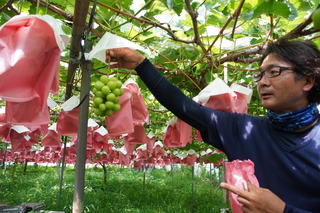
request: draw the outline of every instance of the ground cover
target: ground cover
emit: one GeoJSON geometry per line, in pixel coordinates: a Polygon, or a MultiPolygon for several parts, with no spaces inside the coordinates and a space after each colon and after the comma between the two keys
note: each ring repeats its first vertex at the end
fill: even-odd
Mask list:
{"type": "MultiPolygon", "coordinates": [[[[102,167],[87,168],[86,173],[85,187],[84,212],[101,213],[122,212],[145,213],[162,213],[166,212],[183,213],[191,212],[202,213],[220,213],[223,209],[228,208],[228,204],[224,203],[223,192],[218,186],[220,174],[215,174],[210,182],[210,174],[207,170],[203,170],[195,174],[190,166],[183,165],[180,167],[175,166],[172,171],[167,171],[165,168],[149,170],[145,172],[119,166],[107,166],[107,174],[106,183],[104,183],[104,175],[102,167]]],[[[23,165],[8,165],[6,171],[2,170],[0,177],[0,203],[5,203],[8,205],[19,205],[22,203],[37,203],[44,202],[46,210],[63,211],[67,213],[72,212],[72,208],[74,184],[74,175],[75,171],[73,166],[66,168],[63,177],[62,191],[59,190],[59,179],[61,172],[58,166],[51,167],[43,166],[28,166],[26,172],[23,165]]]]}

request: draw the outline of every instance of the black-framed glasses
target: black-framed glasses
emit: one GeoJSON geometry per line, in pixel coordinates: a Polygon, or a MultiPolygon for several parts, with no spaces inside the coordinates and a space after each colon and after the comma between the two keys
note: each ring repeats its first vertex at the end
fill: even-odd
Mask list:
{"type": "Polygon", "coordinates": [[[281,71],[288,70],[294,70],[294,68],[292,67],[272,66],[274,67],[270,67],[263,71],[255,71],[257,72],[252,75],[252,80],[255,82],[261,81],[263,74],[268,78],[273,78],[278,76],[283,72],[281,71]]]}

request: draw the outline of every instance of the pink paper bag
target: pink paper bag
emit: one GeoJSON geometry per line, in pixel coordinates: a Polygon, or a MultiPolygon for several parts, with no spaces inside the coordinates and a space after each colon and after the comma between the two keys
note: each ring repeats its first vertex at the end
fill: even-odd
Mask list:
{"type": "Polygon", "coordinates": [[[129,167],[130,165],[130,155],[126,154],[125,154],[120,151],[119,153],[118,151],[119,155],[119,164],[125,166],[129,167]]]}
{"type": "Polygon", "coordinates": [[[235,111],[238,113],[242,113],[247,114],[248,110],[248,106],[246,96],[245,94],[235,91],[235,92],[237,96],[237,100],[236,98],[234,105],[235,103],[235,111]]]}
{"type": "Polygon", "coordinates": [[[60,56],[61,50],[57,44],[54,32],[50,25],[45,21],[35,17],[30,18],[20,19],[7,22],[0,30],[0,58],[2,58],[0,65],[0,98],[3,100],[13,102],[25,102],[36,98],[38,105],[37,110],[40,112],[44,110],[47,106],[47,97],[50,92],[57,94],[59,86],[59,72],[60,56]]]}
{"type": "Polygon", "coordinates": [[[165,151],[163,146],[157,145],[156,145],[153,150],[152,155],[152,156],[156,158],[161,157],[165,155],[165,151]]]}
{"type": "Polygon", "coordinates": [[[148,134],[147,139],[147,149],[149,153],[152,153],[153,151],[154,145],[156,141],[156,137],[154,136],[149,136],[148,134]]]}
{"type": "Polygon", "coordinates": [[[54,130],[49,129],[47,133],[43,137],[41,142],[42,146],[49,147],[60,147],[62,146],[62,142],[59,134],[54,130]]]}
{"type": "Polygon", "coordinates": [[[189,166],[193,166],[197,159],[197,157],[193,154],[188,154],[186,158],[184,159],[184,163],[189,166]]]}
{"type": "Polygon", "coordinates": [[[134,132],[128,134],[128,143],[133,144],[147,144],[147,137],[143,124],[139,122],[134,122],[134,132]]]}
{"type": "Polygon", "coordinates": [[[16,152],[20,152],[26,150],[30,150],[32,145],[26,140],[25,136],[29,134],[29,132],[18,133],[18,132],[12,129],[10,131],[11,150],[12,153],[16,152]]]}
{"type": "Polygon", "coordinates": [[[128,135],[127,135],[123,136],[123,138],[124,146],[128,154],[130,154],[130,155],[134,153],[136,146],[137,145],[133,143],[129,143],[128,139],[128,135]]]}
{"type": "Polygon", "coordinates": [[[173,118],[169,123],[169,124],[163,136],[164,143],[168,149],[176,147],[185,147],[187,143],[191,143],[192,141],[192,127],[180,119],[176,118],[173,118]]]}
{"type": "Polygon", "coordinates": [[[143,98],[141,94],[140,95],[140,90],[137,84],[131,83],[125,86],[128,88],[129,88],[132,94],[132,113],[133,121],[136,122],[143,122],[147,123],[149,120],[148,110],[143,98]]]}
{"type": "Polygon", "coordinates": [[[49,107],[45,107],[41,110],[40,107],[39,99],[37,98],[31,100],[23,102],[13,102],[7,101],[6,104],[6,116],[8,124],[23,125],[27,127],[34,127],[42,125],[48,125],[50,122],[50,118],[49,107]]]}
{"type": "Polygon", "coordinates": [[[217,110],[228,112],[235,112],[235,99],[233,95],[229,93],[222,93],[224,94],[220,94],[212,96],[211,96],[205,104],[203,104],[204,106],[217,110]]]}
{"type": "Polygon", "coordinates": [[[136,152],[137,152],[136,157],[137,160],[147,160],[149,156],[147,150],[139,149],[137,149],[136,152]]]}
{"type": "Polygon", "coordinates": [[[59,135],[66,136],[72,136],[77,135],[78,131],[78,121],[79,117],[80,107],[77,107],[70,111],[64,111],[60,112],[57,122],[57,131],[59,135]]]}
{"type": "MultiPolygon", "coordinates": [[[[257,179],[254,173],[254,163],[250,160],[246,160],[242,161],[238,160],[234,160],[234,161],[225,163],[226,175],[226,182],[237,187],[241,189],[244,189],[244,182],[248,182],[258,187],[259,187],[259,184],[257,179]]],[[[237,196],[239,195],[229,192],[230,198],[230,205],[233,213],[244,213],[241,209],[242,205],[237,200],[237,196]]]]}
{"type": "Polygon", "coordinates": [[[119,105],[120,103],[121,109],[118,111],[113,113],[112,116],[106,116],[107,127],[108,133],[111,137],[114,136],[118,136],[124,134],[130,133],[134,131],[133,128],[133,121],[132,114],[131,101],[132,95],[129,89],[127,88],[123,88],[124,92],[119,98],[120,98],[119,105]]]}

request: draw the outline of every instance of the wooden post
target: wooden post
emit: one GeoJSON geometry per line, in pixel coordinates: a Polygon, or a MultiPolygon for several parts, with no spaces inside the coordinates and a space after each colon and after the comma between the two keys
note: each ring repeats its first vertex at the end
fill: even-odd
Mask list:
{"type": "Polygon", "coordinates": [[[85,174],[86,152],[87,138],[88,120],[88,116],[89,100],[88,91],[90,91],[90,75],[89,70],[91,70],[92,66],[91,62],[86,62],[82,65],[81,100],[84,100],[80,106],[79,120],[78,123],[78,136],[77,147],[76,164],[75,181],[75,185],[73,201],[73,213],[83,213],[84,190],[85,174]]]}
{"type": "MultiPolygon", "coordinates": [[[[87,63],[82,64],[82,69],[83,67],[82,72],[81,93],[80,98],[82,101],[84,97],[85,98],[83,102],[80,107],[79,122],[78,132],[77,155],[76,161],[75,184],[73,202],[73,213],[83,213],[84,193],[85,168],[86,154],[87,127],[88,119],[88,115],[89,99],[87,95],[86,95],[90,89],[90,78],[89,74],[86,69],[91,70],[91,63],[87,63]]],[[[86,24],[86,20],[88,13],[89,8],[90,0],[76,0],[75,5],[73,20],[72,35],[70,47],[70,58],[69,62],[68,71],[66,91],[66,101],[70,97],[72,93],[73,83],[73,78],[75,70],[79,67],[79,57],[81,40],[84,34],[86,24]]]]}
{"type": "Polygon", "coordinates": [[[59,179],[59,206],[60,206],[62,198],[62,189],[63,181],[65,166],[66,149],[68,148],[66,147],[67,141],[67,136],[63,136],[62,138],[63,138],[64,149],[62,158],[61,159],[61,171],[59,179]]]}

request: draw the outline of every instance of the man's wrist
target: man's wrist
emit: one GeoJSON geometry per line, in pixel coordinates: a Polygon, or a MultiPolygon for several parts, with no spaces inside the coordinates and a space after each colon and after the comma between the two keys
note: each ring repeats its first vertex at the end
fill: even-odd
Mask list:
{"type": "Polygon", "coordinates": [[[136,71],[140,69],[139,68],[143,66],[143,64],[144,64],[149,60],[146,58],[147,57],[143,58],[143,60],[137,65],[135,69],[136,71]]]}

